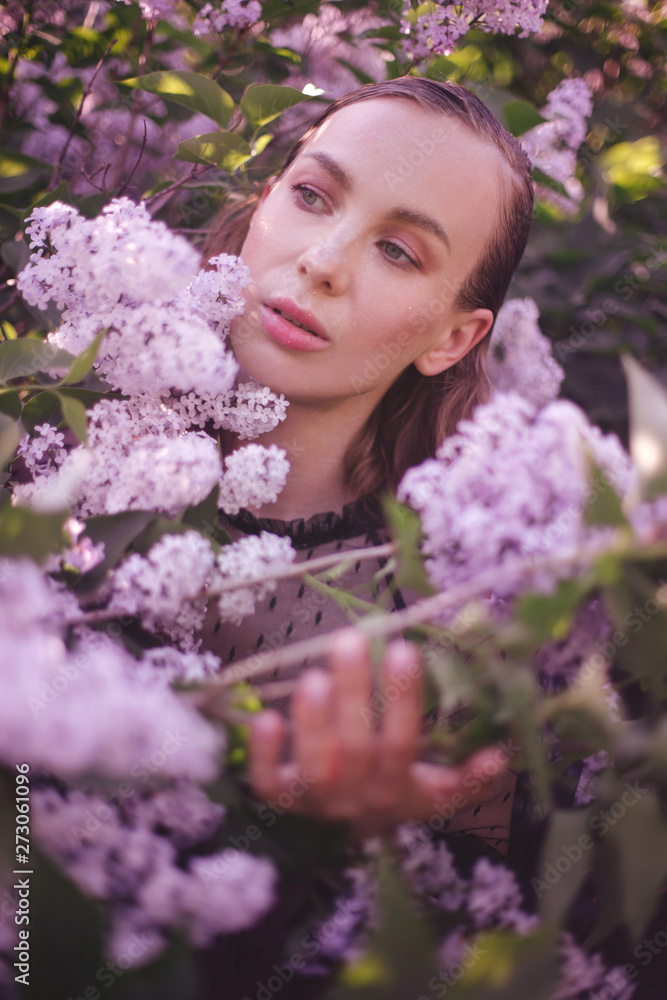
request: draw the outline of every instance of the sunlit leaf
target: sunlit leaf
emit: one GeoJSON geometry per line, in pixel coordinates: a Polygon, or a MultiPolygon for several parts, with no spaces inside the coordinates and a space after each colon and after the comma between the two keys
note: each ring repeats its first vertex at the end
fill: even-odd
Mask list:
{"type": "Polygon", "coordinates": [[[629,200],[636,201],[663,187],[667,178],[662,171],[664,160],[659,139],[654,135],[646,135],[632,142],[619,142],[599,155],[598,162],[602,173],[612,184],[621,189],[629,200]]]}
{"type": "Polygon", "coordinates": [[[27,189],[38,182],[50,176],[54,166],[22,153],[19,150],[3,146],[0,150],[0,194],[10,193],[27,189]]]}
{"type": "Polygon", "coordinates": [[[622,361],[628,383],[630,426],[630,451],[641,478],[643,498],[649,500],[667,492],[667,392],[654,376],[647,371],[632,357],[624,356],[622,361]]]}
{"type": "Polygon", "coordinates": [[[83,443],[87,443],[87,420],[86,409],[83,403],[73,397],[64,395],[57,393],[61,406],[64,419],[79,441],[83,443]]]}
{"type": "Polygon", "coordinates": [[[11,389],[7,390],[0,390],[0,413],[5,415],[16,421],[20,420],[22,411],[22,404],[19,394],[16,390],[11,389]]]}
{"type": "Polygon", "coordinates": [[[238,133],[222,132],[212,132],[203,134],[180,143],[175,158],[189,162],[208,164],[214,164],[231,173],[252,156],[250,146],[238,133]]]}
{"type": "Polygon", "coordinates": [[[2,470],[5,466],[13,457],[20,440],[20,430],[16,421],[0,412],[0,470],[2,470]]]}
{"type": "Polygon", "coordinates": [[[240,102],[241,111],[249,122],[256,126],[263,126],[276,118],[290,107],[311,98],[293,87],[264,84],[258,84],[249,87],[244,94],[240,102]]]}
{"type": "Polygon", "coordinates": [[[604,526],[629,528],[629,524],[622,509],[620,498],[611,484],[604,470],[591,459],[589,463],[590,473],[588,488],[588,500],[584,513],[584,522],[590,526],[604,526]]]}
{"type": "Polygon", "coordinates": [[[230,95],[214,81],[207,77],[193,72],[172,70],[150,73],[144,76],[121,81],[124,86],[140,89],[153,93],[200,113],[210,118],[223,128],[228,125],[234,110],[234,102],[230,95]]]}
{"type": "Polygon", "coordinates": [[[107,331],[103,330],[97,335],[93,341],[76,359],[71,366],[69,371],[62,383],[64,385],[72,385],[82,381],[91,370],[99,352],[100,347],[107,331]]]}

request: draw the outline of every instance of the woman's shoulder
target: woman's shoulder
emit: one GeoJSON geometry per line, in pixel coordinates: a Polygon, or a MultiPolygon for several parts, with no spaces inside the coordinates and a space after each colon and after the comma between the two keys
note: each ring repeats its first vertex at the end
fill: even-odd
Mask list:
{"type": "Polygon", "coordinates": [[[290,538],[295,549],[310,549],[333,542],[366,536],[366,543],[370,545],[382,544],[388,538],[384,519],[380,491],[364,495],[345,505],[341,512],[331,511],[317,513],[307,518],[298,518],[287,521],[273,518],[259,517],[244,509],[232,516],[219,511],[218,520],[223,528],[231,528],[242,534],[258,535],[263,531],[290,538]]]}

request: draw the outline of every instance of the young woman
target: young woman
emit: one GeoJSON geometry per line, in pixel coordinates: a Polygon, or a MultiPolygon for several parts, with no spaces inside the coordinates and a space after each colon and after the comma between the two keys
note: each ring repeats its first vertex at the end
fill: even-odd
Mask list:
{"type": "MultiPolygon", "coordinates": [[[[357,90],[330,105],[292,149],[279,173],[238,212],[226,211],[210,237],[207,253],[236,252],[251,270],[245,312],[232,323],[231,341],[243,372],[290,400],[286,420],[260,440],[284,448],[292,468],[277,503],[222,520],[233,537],[265,530],[290,536],[302,559],[374,544],[384,537],[378,496],[396,487],[406,469],[432,455],[441,440],[488,395],[483,360],[493,324],[526,243],[532,215],[533,191],[528,156],[475,95],[460,86],[410,76],[357,90]]],[[[252,729],[249,775],[255,794],[266,801],[290,798],[292,808],[326,819],[349,819],[360,837],[381,832],[404,820],[426,817],[445,802],[459,806],[459,824],[502,852],[506,850],[514,775],[503,773],[482,788],[485,815],[470,793],[470,780],[498,751],[484,751],[459,768],[445,769],[418,759],[421,712],[420,667],[416,650],[407,643],[390,643],[384,660],[384,683],[402,692],[370,725],[368,711],[374,697],[369,651],[360,635],[350,630],[333,643],[325,669],[305,663],[276,677],[298,679],[290,707],[260,713],[252,729]],[[282,752],[288,711],[292,752],[282,752]]],[[[314,601],[300,582],[288,581],[252,617],[233,629],[208,621],[204,642],[229,663],[346,623],[331,600],[314,601]]],[[[235,986],[214,971],[223,968],[221,951],[207,971],[212,994],[226,982],[225,997],[255,996],[241,978],[235,986]]],[[[369,582],[379,564],[360,561],[342,583],[369,582]]],[[[240,937],[228,955],[243,967],[240,937]]],[[[261,978],[261,965],[251,960],[250,986],[261,978]]],[[[394,605],[400,607],[406,595],[394,594],[394,605]]],[[[381,584],[376,598],[388,598],[381,584]]]]}

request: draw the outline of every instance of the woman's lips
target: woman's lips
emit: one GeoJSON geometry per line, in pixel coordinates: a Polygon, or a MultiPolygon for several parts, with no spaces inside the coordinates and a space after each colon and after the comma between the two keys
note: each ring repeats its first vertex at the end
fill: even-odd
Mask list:
{"type": "Polygon", "coordinates": [[[259,311],[263,323],[268,333],[274,340],[282,345],[295,350],[306,351],[317,351],[325,349],[329,346],[329,341],[296,325],[269,306],[262,304],[259,311]]]}

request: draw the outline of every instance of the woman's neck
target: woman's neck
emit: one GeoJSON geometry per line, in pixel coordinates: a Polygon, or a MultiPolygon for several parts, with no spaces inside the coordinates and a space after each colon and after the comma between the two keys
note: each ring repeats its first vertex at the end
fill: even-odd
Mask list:
{"type": "MultiPolygon", "coordinates": [[[[267,446],[273,444],[284,449],[291,466],[285,486],[275,502],[258,508],[248,508],[257,516],[290,520],[325,511],[342,511],[344,505],[356,499],[357,495],[344,480],[345,456],[351,442],[361,429],[372,411],[375,401],[361,396],[339,401],[311,404],[290,402],[285,419],[276,427],[258,438],[257,443],[267,446]]],[[[233,448],[243,447],[244,442],[237,441],[233,448]]]]}

